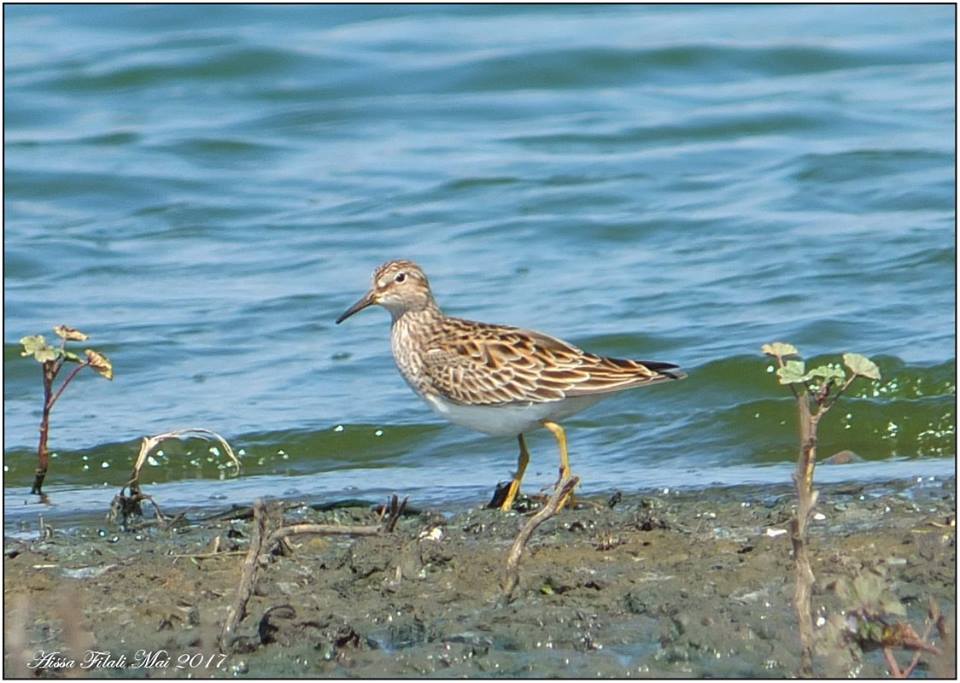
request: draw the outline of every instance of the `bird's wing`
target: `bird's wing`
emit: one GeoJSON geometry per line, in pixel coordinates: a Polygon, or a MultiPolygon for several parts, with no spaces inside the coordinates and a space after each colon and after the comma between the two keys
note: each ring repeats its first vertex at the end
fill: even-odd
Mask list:
{"type": "Polygon", "coordinates": [[[478,405],[500,405],[512,403],[539,403],[556,401],[571,397],[611,392],[642,385],[684,377],[674,365],[607,358],[587,353],[561,340],[533,331],[447,318],[442,331],[426,349],[422,358],[434,389],[454,402],[478,405]]]}

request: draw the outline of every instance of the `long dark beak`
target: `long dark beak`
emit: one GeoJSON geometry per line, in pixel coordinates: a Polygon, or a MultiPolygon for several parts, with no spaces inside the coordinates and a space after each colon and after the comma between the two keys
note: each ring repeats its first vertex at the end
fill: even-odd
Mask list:
{"type": "Polygon", "coordinates": [[[367,307],[376,303],[374,299],[374,291],[372,290],[368,292],[359,300],[349,308],[336,320],[336,324],[339,324],[354,314],[367,307]]]}

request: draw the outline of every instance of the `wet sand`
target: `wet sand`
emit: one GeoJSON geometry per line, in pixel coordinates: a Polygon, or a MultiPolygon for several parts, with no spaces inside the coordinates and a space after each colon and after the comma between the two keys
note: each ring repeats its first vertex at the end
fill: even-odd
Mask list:
{"type": "MultiPolygon", "coordinates": [[[[799,662],[799,643],[792,605],[793,569],[787,523],[792,511],[793,491],[784,486],[648,492],[588,498],[546,522],[534,535],[520,565],[520,582],[509,602],[499,590],[506,551],[530,513],[503,513],[485,509],[408,511],[392,534],[370,537],[294,537],[290,553],[273,557],[260,570],[257,588],[239,628],[238,653],[218,655],[218,634],[235,592],[252,529],[249,517],[120,532],[112,527],[57,530],[44,541],[4,539],[4,675],[76,676],[409,677],[654,677],[779,677],[795,675],[799,662]]],[[[817,615],[827,619],[848,607],[835,589],[838,581],[869,571],[880,576],[906,608],[909,621],[921,633],[930,598],[937,602],[952,629],[956,607],[956,482],[952,479],[824,486],[811,534],[817,615]]],[[[320,510],[290,503],[284,521],[335,524],[374,524],[373,504],[354,503],[320,510]]],[[[817,674],[883,676],[887,670],[879,650],[853,660],[817,657],[817,674]]],[[[955,671],[955,649],[937,640],[945,649],[943,656],[923,655],[918,674],[943,677],[955,671]]]]}

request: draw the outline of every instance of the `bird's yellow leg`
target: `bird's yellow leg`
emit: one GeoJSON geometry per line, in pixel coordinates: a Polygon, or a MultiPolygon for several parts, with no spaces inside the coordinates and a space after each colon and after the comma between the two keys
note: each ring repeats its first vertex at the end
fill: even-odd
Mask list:
{"type": "MultiPolygon", "coordinates": [[[[571,471],[569,460],[566,435],[564,430],[561,425],[550,421],[544,421],[542,425],[552,432],[557,441],[560,452],[561,467],[560,470],[560,482],[570,476],[571,471]]],[[[558,510],[562,509],[567,504],[573,505],[573,495],[571,491],[560,503],[558,510]]]]}
{"type": "Polygon", "coordinates": [[[505,498],[501,506],[501,510],[506,512],[511,510],[515,499],[519,492],[522,479],[529,461],[529,453],[522,433],[518,437],[520,451],[518,459],[518,467],[505,498]]]}

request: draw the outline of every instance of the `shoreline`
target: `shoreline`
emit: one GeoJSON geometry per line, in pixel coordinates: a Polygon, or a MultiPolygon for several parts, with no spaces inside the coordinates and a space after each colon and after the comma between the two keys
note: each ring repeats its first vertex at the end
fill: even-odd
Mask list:
{"type": "MultiPolygon", "coordinates": [[[[31,543],[5,537],[5,672],[35,674],[27,665],[39,649],[74,659],[72,667],[49,662],[42,675],[57,676],[74,667],[93,676],[347,676],[352,677],[455,676],[763,676],[791,676],[797,669],[799,646],[792,607],[793,571],[787,528],[793,501],[791,486],[745,486],[582,497],[577,510],[564,510],[536,531],[520,564],[520,581],[509,603],[500,596],[499,583],[507,549],[528,515],[472,508],[449,512],[422,508],[401,518],[394,533],[364,538],[300,537],[292,539],[292,551],[265,565],[238,631],[247,651],[219,656],[216,638],[236,588],[252,529],[248,519],[221,519],[164,530],[152,526],[128,532],[77,527],[31,543]],[[103,659],[82,668],[86,651],[107,652],[103,659]],[[148,663],[139,653],[167,653],[148,663]]],[[[810,531],[816,585],[813,605],[825,622],[845,608],[835,586],[866,572],[878,575],[905,607],[907,620],[921,633],[929,598],[936,601],[951,627],[956,624],[956,479],[821,484],[820,514],[810,531]]],[[[370,524],[376,518],[368,505],[300,507],[286,511],[285,523],[370,524]]],[[[882,676],[887,671],[879,650],[862,655],[860,663],[818,657],[818,673],[882,676]]],[[[931,677],[955,667],[955,654],[923,655],[920,672],[931,677]]]]}
{"type": "MultiPolygon", "coordinates": [[[[428,506],[453,514],[487,503],[493,492],[495,476],[488,485],[444,489],[433,482],[397,482],[397,488],[368,488],[361,490],[338,487],[339,471],[321,472],[298,475],[247,475],[223,481],[200,479],[145,484],[144,490],[160,502],[164,510],[176,514],[184,512],[189,516],[227,510],[230,506],[222,502],[229,499],[251,507],[258,495],[270,500],[301,500],[310,505],[333,504],[348,497],[375,504],[395,493],[408,497],[418,507],[428,506]]],[[[598,471],[574,471],[583,477],[579,491],[593,497],[612,495],[615,490],[629,491],[634,495],[655,495],[665,487],[672,491],[695,492],[744,487],[790,487],[795,462],[747,464],[710,469],[708,473],[684,468],[667,473],[645,470],[642,479],[617,482],[597,477],[598,471]]],[[[40,504],[29,492],[29,486],[9,487],[4,490],[4,535],[27,537],[36,530],[38,514],[56,527],[103,526],[103,518],[121,484],[75,487],[54,482],[45,489],[53,505],[40,504]]],[[[905,458],[832,465],[825,459],[818,463],[817,480],[820,485],[867,482],[879,484],[933,477],[939,480],[956,477],[956,458],[905,458]]],[[[531,478],[524,490],[547,493],[551,474],[531,478]]]]}

